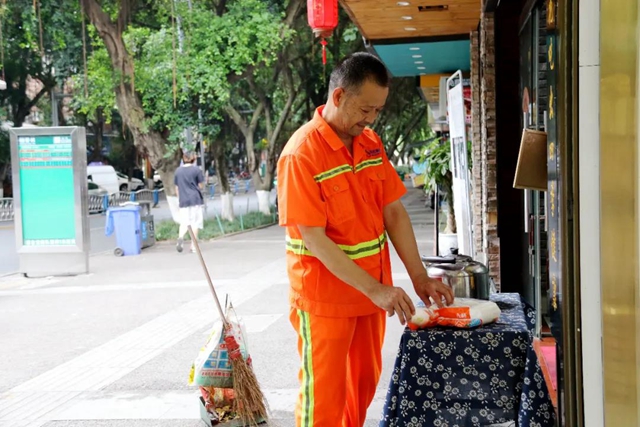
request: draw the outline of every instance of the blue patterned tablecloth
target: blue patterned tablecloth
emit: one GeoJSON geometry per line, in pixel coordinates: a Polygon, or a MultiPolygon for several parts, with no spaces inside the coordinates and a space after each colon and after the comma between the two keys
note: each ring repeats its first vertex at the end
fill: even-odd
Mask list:
{"type": "Polygon", "coordinates": [[[470,330],[443,328],[434,328],[417,331],[404,330],[390,384],[380,427],[467,427],[486,426],[514,421],[521,427],[555,427],[555,413],[537,357],[532,345],[535,316],[533,309],[525,305],[518,294],[494,294],[491,299],[498,304],[502,312],[498,322],[470,330]]]}

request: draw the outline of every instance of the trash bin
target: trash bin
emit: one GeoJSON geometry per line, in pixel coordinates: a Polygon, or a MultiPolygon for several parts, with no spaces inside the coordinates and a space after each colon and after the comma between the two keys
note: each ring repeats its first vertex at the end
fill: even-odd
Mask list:
{"type": "Polygon", "coordinates": [[[106,219],[105,234],[110,237],[115,231],[117,245],[113,252],[117,256],[121,256],[140,255],[142,247],[141,230],[140,207],[135,205],[127,205],[129,206],[113,207],[108,209],[106,219]]]}
{"type": "Polygon", "coordinates": [[[154,220],[153,215],[149,214],[141,216],[141,229],[142,249],[147,248],[155,244],[155,237],[154,220]]]}
{"type": "Polygon", "coordinates": [[[141,233],[142,249],[147,248],[155,244],[155,236],[154,219],[151,213],[151,202],[147,201],[139,201],[137,202],[128,202],[122,205],[139,205],[140,209],[140,216],[141,226],[140,224],[141,233]]]}

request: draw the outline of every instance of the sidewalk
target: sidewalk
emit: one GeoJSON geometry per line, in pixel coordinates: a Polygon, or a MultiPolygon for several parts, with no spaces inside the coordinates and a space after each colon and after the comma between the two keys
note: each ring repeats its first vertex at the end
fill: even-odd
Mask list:
{"type": "MultiPolygon", "coordinates": [[[[3,327],[3,345],[0,350],[0,426],[93,427],[152,427],[200,427],[196,388],[187,386],[190,365],[207,338],[208,331],[217,316],[199,263],[193,254],[178,254],[172,245],[158,245],[143,251],[141,256],[120,258],[109,255],[91,257],[91,274],[82,277],[29,280],[13,276],[0,279],[0,322],[3,327]]],[[[295,335],[288,322],[287,283],[284,253],[284,231],[277,226],[203,244],[204,254],[219,294],[229,294],[238,312],[246,322],[255,370],[270,403],[276,426],[291,427],[297,391],[298,360],[295,335]]],[[[383,354],[384,370],[375,400],[369,412],[367,427],[377,425],[402,329],[394,317],[389,321],[383,354]]],[[[417,240],[423,254],[432,252],[432,211],[425,207],[421,192],[411,190],[404,200],[416,224],[417,240]]],[[[394,252],[394,279],[414,297],[408,277],[394,252]]]]}
{"type": "MultiPolygon", "coordinates": [[[[0,225],[0,277],[16,272],[20,267],[15,245],[15,230],[13,221],[2,221],[0,225]]],[[[94,255],[102,252],[111,252],[115,247],[115,236],[106,237],[104,233],[105,215],[95,214],[89,216],[90,237],[91,249],[90,253],[94,255]]],[[[234,197],[234,210],[237,217],[253,212],[258,211],[258,200],[255,191],[246,194],[240,193],[234,197]]],[[[171,220],[172,216],[166,198],[162,198],[157,207],[151,210],[156,225],[163,221],[171,220]]],[[[218,194],[214,199],[205,199],[207,207],[205,217],[209,219],[215,218],[216,212],[219,216],[221,209],[221,201],[218,194]]],[[[272,191],[270,198],[271,204],[275,204],[275,191],[272,191]]]]}

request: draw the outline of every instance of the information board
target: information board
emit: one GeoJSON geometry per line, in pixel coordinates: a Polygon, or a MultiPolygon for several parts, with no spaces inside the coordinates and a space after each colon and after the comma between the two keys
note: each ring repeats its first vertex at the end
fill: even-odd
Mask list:
{"type": "Polygon", "coordinates": [[[43,246],[76,245],[75,192],[73,165],[72,141],[70,136],[19,136],[18,141],[21,210],[22,218],[22,237],[24,246],[43,246]]]}
{"type": "Polygon", "coordinates": [[[82,274],[88,272],[90,243],[89,238],[87,161],[85,129],[81,127],[31,127],[31,128],[10,128],[13,183],[16,247],[19,259],[19,272],[31,277],[82,274]]]}

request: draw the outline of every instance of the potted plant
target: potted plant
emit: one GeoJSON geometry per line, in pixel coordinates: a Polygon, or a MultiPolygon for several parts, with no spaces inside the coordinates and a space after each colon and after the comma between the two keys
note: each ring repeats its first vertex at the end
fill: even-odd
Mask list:
{"type": "MultiPolygon", "coordinates": [[[[439,138],[427,142],[422,148],[422,161],[426,162],[425,183],[425,189],[433,191],[437,188],[446,201],[447,209],[447,219],[445,229],[439,233],[439,251],[443,256],[449,254],[452,249],[458,249],[457,232],[457,226],[455,216],[455,210],[453,188],[453,177],[451,169],[451,150],[449,141],[443,141],[439,138]]],[[[470,169],[472,165],[472,158],[471,154],[472,150],[471,142],[467,140],[467,164],[470,169]]],[[[440,205],[439,200],[435,200],[435,208],[440,209],[440,205]]],[[[440,232],[439,223],[438,228],[440,232]]]]}
{"type": "MultiPolygon", "coordinates": [[[[458,245],[457,236],[457,227],[455,217],[455,211],[453,193],[453,178],[451,170],[451,152],[449,143],[438,138],[425,145],[422,150],[422,161],[426,162],[425,181],[425,189],[433,191],[437,189],[446,201],[447,207],[446,225],[444,230],[440,232],[440,227],[438,223],[439,237],[439,251],[442,256],[447,255],[451,253],[451,249],[457,249],[458,245]]],[[[440,210],[440,205],[439,200],[435,200],[435,208],[440,210]]]]}

